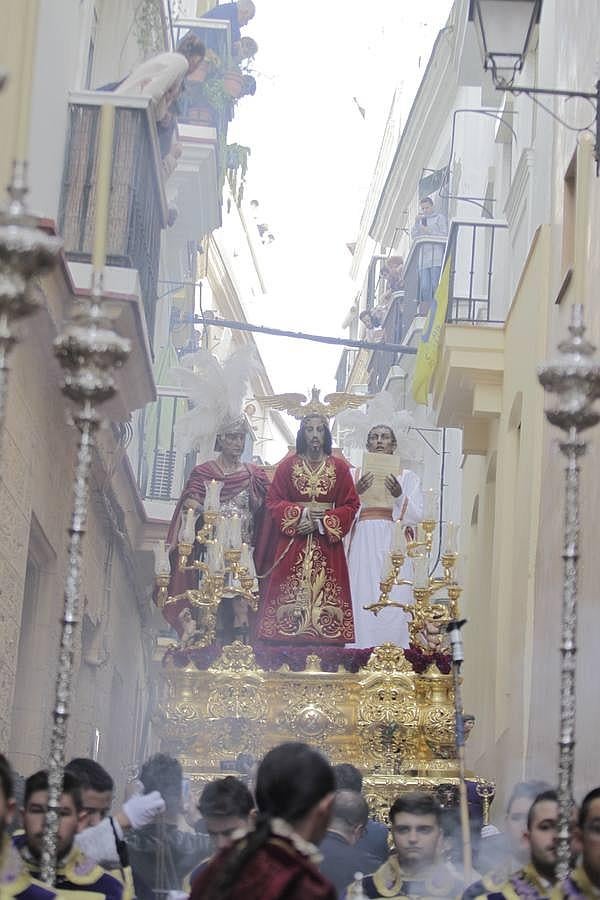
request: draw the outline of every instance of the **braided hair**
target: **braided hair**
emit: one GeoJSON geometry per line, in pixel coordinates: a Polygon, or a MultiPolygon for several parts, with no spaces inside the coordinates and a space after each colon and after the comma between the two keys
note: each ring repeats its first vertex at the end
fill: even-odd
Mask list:
{"type": "Polygon", "coordinates": [[[256,786],[256,797],[258,812],[255,829],[230,849],[209,890],[205,895],[205,900],[227,900],[243,869],[268,841],[271,835],[271,819],[280,817],[292,826],[299,822],[327,795],[335,791],[335,781],[332,767],[321,753],[301,742],[287,742],[274,748],[266,754],[258,768],[256,786]]]}

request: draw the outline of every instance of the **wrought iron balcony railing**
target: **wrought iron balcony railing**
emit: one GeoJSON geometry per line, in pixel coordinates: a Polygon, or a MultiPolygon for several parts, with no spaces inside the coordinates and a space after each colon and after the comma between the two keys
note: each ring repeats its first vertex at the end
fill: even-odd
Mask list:
{"type": "Polygon", "coordinates": [[[139,277],[149,339],[152,344],[153,336],[160,251],[161,229],[167,225],[167,211],[160,152],[150,98],[124,98],[107,92],[85,92],[70,95],[69,119],[59,215],[59,228],[64,240],[66,254],[69,259],[85,262],[91,261],[96,193],[96,166],[97,136],[101,104],[112,103],[116,108],[106,265],[136,269],[139,277]]]}
{"type": "Polygon", "coordinates": [[[506,221],[491,219],[478,219],[473,221],[453,220],[450,227],[445,258],[451,257],[448,310],[447,322],[495,323],[504,322],[506,290],[505,275],[507,266],[501,265],[506,258],[508,235],[508,227],[506,221]]]}
{"type": "MultiPolygon", "coordinates": [[[[416,239],[411,246],[402,275],[402,290],[392,294],[387,306],[378,307],[383,322],[377,333],[385,343],[405,343],[415,317],[427,315],[432,302],[423,293],[423,271],[434,259],[441,258],[440,247],[445,248],[444,259],[439,268],[440,274],[446,259],[452,254],[449,289],[447,322],[491,323],[503,321],[506,307],[505,258],[508,237],[507,224],[503,220],[479,219],[475,220],[453,220],[450,225],[448,238],[425,237],[416,239]]],[[[374,351],[369,362],[369,392],[383,390],[391,367],[399,362],[400,353],[374,351]]]]}

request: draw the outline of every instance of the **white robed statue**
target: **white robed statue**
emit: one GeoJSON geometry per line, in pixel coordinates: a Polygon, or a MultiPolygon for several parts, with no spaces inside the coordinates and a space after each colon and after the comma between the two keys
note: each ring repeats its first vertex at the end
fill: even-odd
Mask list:
{"type": "MultiPolygon", "coordinates": [[[[348,562],[355,630],[355,643],[349,646],[365,648],[391,642],[403,647],[408,646],[408,624],[410,617],[399,607],[390,607],[375,615],[363,607],[376,603],[380,596],[380,582],[385,571],[389,571],[388,561],[395,529],[402,528],[407,539],[413,538],[415,526],[423,519],[423,502],[420,480],[417,474],[408,467],[410,453],[404,452],[398,453],[398,442],[391,424],[374,424],[368,430],[360,475],[356,487],[362,503],[347,543],[348,562]]],[[[373,415],[384,411],[390,403],[390,397],[380,395],[370,405],[366,415],[347,417],[355,438],[362,432],[364,442],[365,423],[373,420],[373,415]]],[[[389,599],[408,604],[414,602],[410,586],[399,585],[392,589],[389,599]]],[[[406,430],[408,414],[388,411],[389,418],[406,430]]],[[[401,578],[413,580],[412,561],[407,559],[401,571],[401,578]]]]}

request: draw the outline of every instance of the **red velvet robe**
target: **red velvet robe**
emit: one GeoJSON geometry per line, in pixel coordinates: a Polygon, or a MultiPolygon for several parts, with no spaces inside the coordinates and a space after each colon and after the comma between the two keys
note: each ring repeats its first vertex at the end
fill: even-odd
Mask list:
{"type": "MultiPolygon", "coordinates": [[[[336,900],[337,894],[332,884],[323,876],[312,862],[295,849],[291,842],[281,837],[273,836],[255,854],[242,869],[233,888],[227,895],[227,900],[297,900],[336,900]]],[[[193,881],[189,900],[202,900],[206,895],[208,888],[228,857],[231,847],[219,853],[200,873],[193,881]]]]}
{"type": "MultiPolygon", "coordinates": [[[[268,479],[263,469],[252,464],[244,464],[241,469],[233,473],[225,474],[213,459],[194,467],[187,481],[173,515],[167,537],[167,543],[173,548],[170,553],[171,567],[171,579],[169,585],[169,596],[174,596],[198,587],[198,572],[180,572],[177,567],[178,563],[177,543],[182,511],[185,501],[192,499],[203,505],[205,499],[207,482],[214,480],[222,482],[221,502],[226,502],[245,490],[249,491],[250,511],[253,517],[254,539],[260,528],[264,511],[264,503],[269,484],[268,479]]],[[[181,625],[178,618],[180,612],[189,602],[183,598],[176,603],[170,604],[164,610],[165,617],[171,626],[181,633],[181,625]]]]}
{"type": "Polygon", "coordinates": [[[347,564],[342,539],[349,530],[359,507],[359,501],[349,467],[343,460],[329,455],[314,472],[302,457],[294,455],[285,459],[278,467],[267,496],[266,506],[279,535],[273,556],[273,568],[259,612],[258,636],[263,640],[297,644],[324,645],[352,643],[355,639],[347,564]],[[312,502],[327,506],[322,520],[323,534],[316,531],[307,536],[297,533],[303,509],[312,502]]]}

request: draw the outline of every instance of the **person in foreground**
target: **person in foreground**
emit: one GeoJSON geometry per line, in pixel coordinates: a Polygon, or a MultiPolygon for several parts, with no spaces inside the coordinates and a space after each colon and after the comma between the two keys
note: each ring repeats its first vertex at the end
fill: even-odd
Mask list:
{"type": "Polygon", "coordinates": [[[517,896],[532,900],[549,896],[556,879],[558,824],[559,811],[557,793],[551,790],[542,793],[535,799],[528,813],[527,827],[524,833],[524,839],[529,848],[529,861],[510,876],[505,883],[492,891],[482,892],[479,897],[486,897],[492,900],[503,900],[517,896]]]}
{"type": "Polygon", "coordinates": [[[256,787],[257,817],[254,829],[222,850],[198,876],[192,884],[191,900],[309,900],[336,900],[336,890],[317,869],[321,857],[316,846],[324,837],[329,823],[335,788],[333,771],[326,759],[317,751],[305,744],[290,742],[277,746],[266,754],[258,769],[256,787]]]}
{"type": "Polygon", "coordinates": [[[440,856],[443,840],[441,824],[442,808],[432,795],[423,793],[414,793],[400,796],[391,807],[390,814],[394,846],[394,853],[374,874],[366,876],[348,887],[346,897],[350,900],[362,896],[368,898],[432,897],[441,898],[453,898],[461,896],[464,885],[455,872],[440,856]]]}
{"type": "MultiPolygon", "coordinates": [[[[75,843],[75,837],[85,822],[86,814],[83,809],[82,794],[80,784],[71,773],[65,772],[59,804],[59,822],[57,840],[58,854],[55,885],[60,895],[74,896],[83,892],[108,900],[123,900],[123,884],[86,855],[75,843]]],[[[24,833],[16,835],[12,838],[31,875],[37,879],[40,875],[43,835],[48,807],[48,772],[41,770],[26,779],[23,815],[24,833]]]]}
{"type": "Polygon", "coordinates": [[[26,866],[8,833],[8,828],[15,813],[16,805],[14,794],[14,781],[10,764],[4,755],[0,753],[0,896],[5,900],[16,898],[20,900],[53,900],[57,896],[54,890],[31,877],[26,866]]]}
{"type": "Polygon", "coordinates": [[[573,900],[580,898],[598,898],[600,894],[600,786],[588,793],[582,802],[574,835],[574,849],[581,853],[579,863],[564,882],[557,884],[552,893],[552,900],[562,900],[567,897],[573,900]]]}

